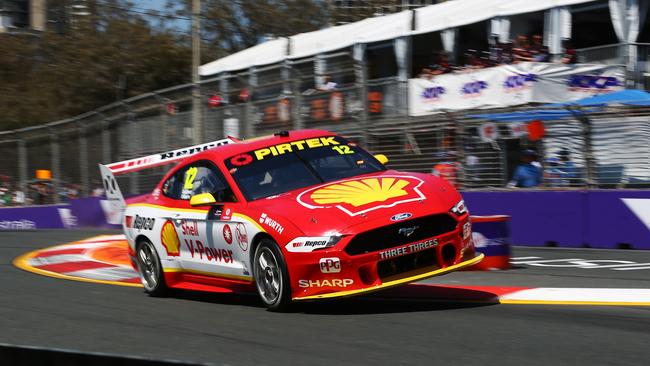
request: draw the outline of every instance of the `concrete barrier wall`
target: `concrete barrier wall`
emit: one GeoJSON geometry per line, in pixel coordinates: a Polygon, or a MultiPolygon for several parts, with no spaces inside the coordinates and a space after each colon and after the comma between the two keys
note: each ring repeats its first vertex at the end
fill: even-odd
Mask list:
{"type": "Polygon", "coordinates": [[[650,190],[604,190],[602,191],[515,191],[493,192],[464,192],[463,195],[472,215],[486,215],[503,214],[511,216],[511,235],[513,244],[537,246],[554,245],[565,247],[621,248],[650,249],[650,190]]]}
{"type": "Polygon", "coordinates": [[[107,222],[106,214],[102,206],[100,198],[84,198],[73,200],[68,204],[40,206],[17,207],[3,208],[0,209],[0,230],[21,230],[44,229],[87,228],[87,227],[102,228],[119,228],[119,225],[112,225],[107,222]]]}
{"type": "MultiPolygon", "coordinates": [[[[509,215],[512,243],[516,245],[529,245],[536,246],[555,245],[563,247],[623,248],[650,249],[650,190],[606,190],[601,191],[515,191],[493,192],[464,192],[463,194],[472,215],[509,215]]],[[[0,208],[0,230],[89,227],[118,228],[120,226],[108,224],[100,198],[83,198],[65,205],[39,206],[19,208],[0,208]]]]}

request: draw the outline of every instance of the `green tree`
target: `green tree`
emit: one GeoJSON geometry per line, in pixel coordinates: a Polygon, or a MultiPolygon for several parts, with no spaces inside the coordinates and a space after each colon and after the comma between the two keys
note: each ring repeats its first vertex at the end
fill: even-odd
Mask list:
{"type": "Polygon", "coordinates": [[[117,82],[121,78],[127,81],[122,96],[129,97],[190,81],[190,52],[186,39],[164,27],[153,27],[144,14],[133,12],[128,3],[117,1],[92,3],[93,15],[66,27],[55,27],[37,36],[0,34],[0,129],[10,129],[62,119],[77,115],[116,101],[117,82]]]}

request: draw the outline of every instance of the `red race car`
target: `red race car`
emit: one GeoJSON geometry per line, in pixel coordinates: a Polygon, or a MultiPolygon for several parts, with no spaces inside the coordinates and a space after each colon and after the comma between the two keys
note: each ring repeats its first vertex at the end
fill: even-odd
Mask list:
{"type": "Polygon", "coordinates": [[[146,293],[160,295],[170,288],[216,291],[235,291],[255,289],[266,306],[274,311],[284,309],[294,301],[316,300],[363,294],[447,273],[479,262],[483,256],[475,254],[468,212],[460,194],[444,180],[428,174],[401,172],[385,168],[388,158],[382,155],[372,155],[347,139],[323,130],[281,131],[281,133],[248,141],[228,139],[100,167],[107,195],[117,212],[124,212],[121,221],[129,243],[133,266],[139,271],[146,293]],[[130,200],[126,206],[113,175],[177,161],[181,161],[170,170],[150,194],[130,200]]]}

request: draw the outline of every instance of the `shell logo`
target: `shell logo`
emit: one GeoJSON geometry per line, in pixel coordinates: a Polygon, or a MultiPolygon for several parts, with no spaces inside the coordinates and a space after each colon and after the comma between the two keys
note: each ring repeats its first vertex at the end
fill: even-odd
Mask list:
{"type": "Polygon", "coordinates": [[[335,206],[351,216],[361,214],[376,209],[390,207],[403,203],[424,199],[426,197],[417,189],[424,183],[421,179],[410,176],[384,176],[371,178],[355,179],[324,185],[301,193],[298,197],[298,202],[304,206],[311,209],[335,206]]]}
{"type": "Polygon", "coordinates": [[[169,256],[180,256],[180,242],[176,231],[173,222],[168,219],[164,224],[161,231],[161,240],[162,244],[165,248],[169,256]]]}

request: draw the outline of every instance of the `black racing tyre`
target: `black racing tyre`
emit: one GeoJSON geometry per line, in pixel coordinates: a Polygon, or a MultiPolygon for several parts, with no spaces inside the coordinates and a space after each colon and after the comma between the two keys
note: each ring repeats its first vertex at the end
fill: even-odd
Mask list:
{"type": "Polygon", "coordinates": [[[267,308],[272,311],[285,311],[291,306],[291,287],[287,267],[281,252],[277,244],[272,239],[262,239],[255,251],[252,267],[258,293],[261,299],[267,308]]]}
{"type": "Polygon", "coordinates": [[[160,260],[154,245],[148,239],[144,239],[138,242],[136,250],[136,255],[138,270],[145,292],[151,296],[163,296],[167,294],[168,288],[166,285],[160,260]]]}

